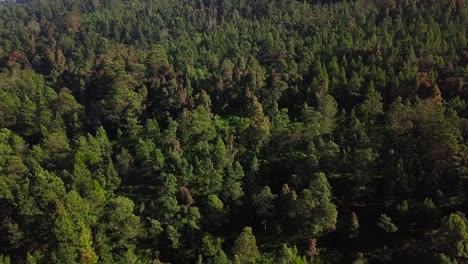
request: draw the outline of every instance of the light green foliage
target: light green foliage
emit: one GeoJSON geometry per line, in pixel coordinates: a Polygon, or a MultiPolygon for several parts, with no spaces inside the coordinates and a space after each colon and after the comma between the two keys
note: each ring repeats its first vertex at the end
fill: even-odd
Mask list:
{"type": "Polygon", "coordinates": [[[204,236],[202,239],[201,246],[200,248],[201,252],[200,256],[202,256],[203,262],[204,263],[211,264],[209,263],[216,264],[226,264],[231,263],[231,262],[226,255],[221,247],[223,242],[221,238],[214,238],[210,236],[204,236]]]}
{"type": "Polygon", "coordinates": [[[256,262],[256,259],[260,257],[260,254],[256,244],[256,240],[254,234],[253,236],[252,228],[246,226],[241,233],[237,238],[234,244],[233,253],[235,256],[237,261],[240,261],[240,263],[245,263],[247,264],[256,262]]]}
{"type": "Polygon", "coordinates": [[[143,102],[146,98],[147,92],[145,86],[139,86],[137,82],[127,75],[120,75],[114,79],[110,85],[111,86],[107,94],[104,98],[103,107],[103,113],[108,120],[117,123],[123,123],[128,119],[137,117],[142,111],[144,109],[143,102]]]}
{"type": "Polygon", "coordinates": [[[392,222],[391,218],[384,214],[381,214],[378,221],[377,226],[387,233],[394,233],[398,231],[398,229],[396,225],[392,222]]]}
{"type": "Polygon", "coordinates": [[[461,257],[466,258],[468,255],[468,231],[467,222],[463,215],[457,214],[451,214],[444,218],[441,225],[439,232],[441,240],[441,246],[444,253],[449,257],[461,257]]]}
{"type": "Polygon", "coordinates": [[[374,82],[372,80],[369,85],[367,94],[366,99],[363,104],[360,105],[359,109],[359,113],[363,115],[364,120],[368,120],[373,123],[375,123],[375,119],[382,115],[384,113],[383,108],[382,97],[378,91],[376,91],[374,82]]]}
{"type": "Polygon", "coordinates": [[[268,137],[270,129],[270,125],[268,117],[264,113],[261,105],[256,97],[252,96],[251,100],[250,115],[251,125],[250,123],[249,136],[250,140],[253,140],[254,149],[259,148],[262,144],[268,137]]]}
{"type": "Polygon", "coordinates": [[[26,261],[27,264],[36,264],[37,262],[34,256],[32,255],[28,252],[27,254],[26,261]]]}
{"type": "Polygon", "coordinates": [[[301,257],[298,253],[298,248],[297,250],[296,246],[290,247],[289,248],[287,244],[282,244],[282,246],[279,255],[278,263],[281,264],[306,264],[307,262],[305,258],[306,257],[301,257]]]}
{"type": "Polygon", "coordinates": [[[337,104],[335,100],[332,96],[328,95],[319,98],[318,101],[319,101],[318,106],[318,112],[322,115],[321,126],[321,133],[325,134],[329,134],[333,131],[335,124],[335,116],[337,113],[337,104]]]}
{"type": "Polygon", "coordinates": [[[148,71],[152,73],[153,74],[155,74],[160,67],[166,64],[168,64],[168,60],[167,53],[164,47],[160,45],[156,45],[153,49],[151,53],[147,56],[146,60],[148,71]]]}
{"type": "Polygon", "coordinates": [[[458,261],[455,259],[452,260],[451,258],[446,256],[447,255],[441,254],[439,254],[436,259],[436,263],[439,264],[458,264],[458,261]]]}
{"type": "Polygon", "coordinates": [[[208,207],[215,211],[219,213],[220,212],[223,210],[224,205],[220,199],[215,195],[212,195],[208,196],[208,207]]]}
{"type": "Polygon", "coordinates": [[[224,203],[215,195],[209,195],[207,199],[205,208],[202,207],[202,221],[207,229],[213,230],[220,227],[226,220],[225,218],[228,212],[228,208],[226,208],[224,203]]]}
{"type": "Polygon", "coordinates": [[[93,247],[91,224],[95,224],[96,220],[90,212],[91,208],[87,201],[83,200],[78,193],[73,191],[67,194],[64,207],[60,206],[58,211],[58,215],[55,221],[55,227],[54,232],[57,238],[59,245],[58,251],[55,257],[62,262],[74,262],[78,260],[85,263],[96,263],[98,258],[93,247]]]}
{"type": "Polygon", "coordinates": [[[166,233],[167,237],[170,242],[170,247],[175,248],[175,249],[179,247],[179,240],[181,236],[175,227],[171,225],[169,225],[166,229],[166,233]]]}
{"type": "Polygon", "coordinates": [[[189,143],[195,143],[203,141],[209,141],[214,139],[216,134],[215,128],[212,120],[212,116],[206,108],[199,106],[192,112],[184,112],[181,121],[179,130],[184,134],[181,135],[182,143],[188,144],[189,143]]]}
{"type": "Polygon", "coordinates": [[[80,152],[79,151],[76,155],[73,173],[73,183],[75,187],[81,194],[86,195],[86,194],[91,188],[92,182],[91,173],[84,162],[84,155],[80,152]]]}
{"type": "Polygon", "coordinates": [[[0,255],[0,264],[8,264],[12,263],[10,261],[10,257],[8,256],[0,255]]]}

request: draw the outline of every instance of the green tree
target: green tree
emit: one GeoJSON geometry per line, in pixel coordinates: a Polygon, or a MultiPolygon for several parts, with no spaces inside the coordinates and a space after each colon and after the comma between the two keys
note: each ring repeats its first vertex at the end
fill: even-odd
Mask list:
{"type": "Polygon", "coordinates": [[[106,205],[103,214],[99,217],[95,240],[96,245],[95,247],[101,262],[112,263],[124,261],[132,256],[136,246],[137,239],[141,237],[141,226],[139,217],[133,215],[134,205],[130,199],[122,197],[116,197],[109,200],[106,205]]]}
{"type": "Polygon", "coordinates": [[[453,213],[443,219],[439,232],[441,240],[440,241],[440,248],[446,256],[454,258],[459,257],[466,258],[468,255],[468,235],[467,222],[465,218],[461,215],[457,213],[453,213]]]}
{"type": "Polygon", "coordinates": [[[233,253],[236,257],[242,263],[255,263],[258,257],[260,257],[260,253],[257,247],[256,242],[255,236],[253,235],[252,228],[246,226],[241,233],[237,238],[234,244],[233,253]]]}
{"type": "Polygon", "coordinates": [[[10,264],[10,257],[7,255],[8,256],[0,255],[0,264],[10,264]]]}
{"type": "Polygon", "coordinates": [[[282,245],[278,259],[278,263],[283,264],[293,264],[291,263],[298,264],[306,264],[307,262],[305,258],[306,257],[302,257],[298,254],[298,250],[296,246],[289,247],[287,244],[282,244],[282,245]]]}
{"type": "Polygon", "coordinates": [[[398,231],[398,229],[396,225],[392,222],[391,218],[384,214],[381,214],[378,221],[377,226],[381,228],[384,231],[388,233],[394,233],[398,231]]]}
{"type": "Polygon", "coordinates": [[[316,236],[328,231],[334,230],[336,226],[338,212],[335,205],[331,202],[331,189],[324,173],[316,173],[311,180],[309,186],[302,191],[297,200],[293,201],[293,205],[289,212],[289,217],[293,219],[296,224],[296,228],[299,228],[300,232],[296,233],[297,236],[304,238],[308,238],[312,236],[316,236]]]}
{"type": "Polygon", "coordinates": [[[128,75],[120,75],[112,81],[108,94],[104,97],[103,106],[103,114],[108,120],[117,124],[124,124],[129,119],[138,117],[144,109],[143,101],[146,99],[146,93],[147,95],[146,87],[140,85],[128,75]]]}
{"type": "Polygon", "coordinates": [[[262,219],[262,224],[264,225],[265,231],[267,228],[267,221],[270,216],[271,216],[273,207],[274,207],[274,200],[276,199],[277,195],[271,193],[270,187],[266,186],[265,186],[257,193],[252,196],[253,204],[256,208],[257,215],[261,217],[262,219]]]}
{"type": "Polygon", "coordinates": [[[200,256],[202,256],[203,262],[204,263],[211,264],[209,263],[218,264],[228,264],[232,262],[228,259],[222,248],[222,244],[223,242],[221,238],[214,238],[211,236],[204,236],[201,243],[200,250],[200,256]]]}

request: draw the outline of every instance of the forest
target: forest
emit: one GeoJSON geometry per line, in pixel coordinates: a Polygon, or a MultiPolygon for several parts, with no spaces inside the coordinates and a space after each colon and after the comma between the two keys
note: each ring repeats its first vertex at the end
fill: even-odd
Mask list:
{"type": "Polygon", "coordinates": [[[131,264],[266,264],[387,263],[468,264],[468,5],[465,0],[38,0],[4,0],[0,2],[0,264],[80,263],[131,264]]]}

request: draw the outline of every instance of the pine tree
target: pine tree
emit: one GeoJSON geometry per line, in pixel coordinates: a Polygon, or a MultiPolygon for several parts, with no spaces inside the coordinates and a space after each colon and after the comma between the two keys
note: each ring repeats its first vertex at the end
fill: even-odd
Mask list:
{"type": "Polygon", "coordinates": [[[272,213],[272,212],[274,205],[273,203],[277,196],[277,195],[271,193],[270,187],[266,186],[265,187],[261,189],[258,193],[253,195],[252,200],[253,200],[253,204],[256,208],[256,211],[258,215],[262,218],[262,222],[264,225],[265,230],[267,230],[267,223],[268,219],[272,213]]]}
{"type": "Polygon", "coordinates": [[[250,264],[255,262],[260,257],[260,253],[257,247],[256,242],[255,236],[253,235],[252,228],[246,226],[241,233],[237,238],[234,244],[233,253],[239,260],[242,263],[250,264]]]}

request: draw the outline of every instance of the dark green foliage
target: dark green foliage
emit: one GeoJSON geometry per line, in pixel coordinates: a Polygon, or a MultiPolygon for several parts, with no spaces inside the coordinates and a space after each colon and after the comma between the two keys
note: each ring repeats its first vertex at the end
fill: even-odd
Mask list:
{"type": "Polygon", "coordinates": [[[296,200],[291,202],[291,209],[288,214],[292,221],[293,220],[300,232],[296,235],[303,238],[314,237],[324,233],[324,232],[334,230],[336,225],[337,213],[336,206],[331,201],[331,196],[330,187],[323,173],[317,173],[311,177],[313,177],[309,186],[303,190],[296,200]]]}
{"type": "Polygon", "coordinates": [[[468,259],[465,211],[468,173],[467,5],[464,0],[350,1],[170,1],[84,0],[68,1],[0,1],[0,263],[311,263],[464,263],[468,259]]]}

